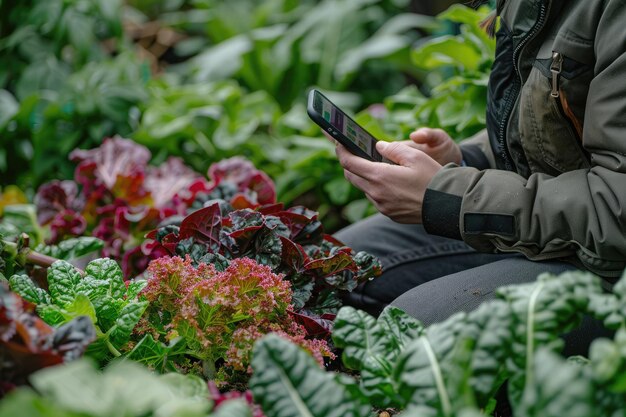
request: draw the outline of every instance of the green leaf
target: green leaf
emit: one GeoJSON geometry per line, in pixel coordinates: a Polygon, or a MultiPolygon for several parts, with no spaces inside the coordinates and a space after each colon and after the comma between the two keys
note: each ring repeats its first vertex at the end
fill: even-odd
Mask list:
{"type": "Polygon", "coordinates": [[[136,302],[130,303],[123,307],[110,334],[110,340],[117,346],[122,346],[127,343],[134,328],[140,319],[149,304],[146,300],[142,302],[136,302]]]}
{"type": "Polygon", "coordinates": [[[64,307],[72,303],[76,295],[76,287],[81,278],[80,274],[76,268],[68,262],[60,260],[53,263],[51,267],[48,270],[48,282],[50,294],[54,303],[61,307],[64,307]]]}
{"type": "Polygon", "coordinates": [[[136,345],[131,352],[128,353],[127,357],[133,360],[144,364],[160,372],[173,371],[177,371],[173,361],[177,356],[184,355],[187,349],[184,339],[179,337],[170,341],[169,346],[157,341],[156,342],[151,334],[146,334],[136,345]]]}
{"type": "Polygon", "coordinates": [[[348,368],[358,370],[363,369],[363,363],[366,357],[372,357],[379,354],[385,354],[385,343],[386,335],[383,329],[377,325],[376,320],[366,312],[346,306],[339,311],[335,320],[332,335],[333,341],[337,347],[343,348],[342,358],[343,362],[348,368]]]}
{"type": "Polygon", "coordinates": [[[136,299],[139,293],[146,287],[147,283],[147,281],[143,280],[134,280],[136,281],[132,281],[128,282],[127,292],[126,296],[128,301],[136,299]]]}
{"type": "Polygon", "coordinates": [[[88,316],[92,321],[95,325],[97,322],[96,313],[93,305],[87,296],[83,294],[78,294],[72,303],[65,307],[64,312],[65,320],[68,321],[78,316],[88,316]]]}
{"type": "Polygon", "coordinates": [[[60,307],[54,304],[42,304],[37,306],[36,310],[38,315],[49,325],[54,326],[61,324],[65,322],[65,311],[60,307]]]}
{"type": "Polygon", "coordinates": [[[251,407],[243,400],[239,399],[235,399],[226,401],[220,405],[218,409],[210,416],[214,417],[252,417],[252,412],[251,407]]]}
{"type": "Polygon", "coordinates": [[[594,392],[592,380],[585,377],[584,368],[578,365],[569,363],[554,353],[550,349],[542,348],[537,351],[535,359],[532,365],[535,378],[528,380],[524,390],[524,395],[520,404],[515,411],[515,416],[524,417],[584,417],[600,415],[594,402],[594,392]]]}
{"type": "Polygon", "coordinates": [[[44,289],[37,287],[31,279],[26,275],[13,275],[9,280],[10,289],[20,295],[21,297],[30,302],[37,305],[42,304],[51,304],[51,299],[48,293],[44,289]]]}
{"type": "Polygon", "coordinates": [[[185,375],[178,373],[170,373],[159,376],[159,380],[167,385],[174,396],[189,399],[206,400],[210,395],[206,381],[199,377],[194,375],[185,375]]]}
{"type": "Polygon", "coordinates": [[[126,293],[126,287],[123,278],[123,273],[117,262],[108,258],[102,258],[90,262],[86,267],[85,272],[87,276],[91,276],[96,279],[107,281],[109,284],[109,295],[114,298],[119,299],[123,298],[126,293]]]}
{"type": "Polygon", "coordinates": [[[122,416],[147,416],[206,417],[210,408],[210,400],[201,394],[202,389],[197,378],[191,377],[192,381],[186,382],[187,376],[179,375],[172,377],[158,377],[145,368],[131,361],[122,361],[114,363],[106,368],[104,372],[97,371],[90,361],[80,360],[56,367],[47,368],[34,374],[31,378],[32,384],[44,399],[62,409],[82,416],[99,417],[122,416]]]}
{"type": "Polygon", "coordinates": [[[41,244],[34,250],[45,255],[64,260],[72,260],[100,250],[104,247],[104,243],[102,240],[92,237],[83,236],[81,237],[64,240],[57,245],[47,245],[41,244]]]}
{"type": "Polygon", "coordinates": [[[371,410],[370,406],[364,405],[329,373],[323,371],[310,355],[297,346],[271,333],[256,343],[253,356],[252,365],[254,372],[250,385],[255,399],[261,406],[266,417],[345,417],[368,416],[371,410]]]}
{"type": "Polygon", "coordinates": [[[413,63],[423,70],[433,70],[445,66],[454,66],[466,71],[473,71],[477,70],[482,58],[481,54],[472,46],[468,44],[461,39],[450,36],[443,36],[431,40],[421,45],[419,49],[412,51],[412,57],[413,63]]]}
{"type": "Polygon", "coordinates": [[[402,351],[408,343],[420,336],[424,330],[424,326],[417,320],[398,308],[391,306],[387,306],[381,313],[377,320],[377,324],[383,331],[388,342],[387,352],[394,350],[398,352],[402,351]]]}
{"type": "Polygon", "coordinates": [[[364,363],[367,358],[372,358],[376,360],[379,356],[393,361],[406,344],[415,339],[423,332],[423,325],[396,307],[386,307],[377,320],[365,312],[346,306],[340,310],[335,320],[332,337],[336,346],[343,349],[342,360],[348,368],[359,370],[363,369],[364,363]]]}
{"type": "Polygon", "coordinates": [[[559,275],[541,274],[534,283],[500,288],[496,293],[511,305],[510,313],[514,324],[513,332],[515,339],[510,343],[511,353],[507,366],[512,375],[509,382],[510,397],[514,405],[522,397],[524,386],[534,379],[534,356],[538,345],[556,351],[561,348],[563,343],[559,336],[573,329],[579,324],[591,296],[603,293],[599,279],[591,274],[573,270],[559,275]]]}
{"type": "Polygon", "coordinates": [[[15,97],[8,91],[0,88],[0,129],[2,129],[6,123],[10,120],[18,113],[19,108],[19,104],[15,97]]]}

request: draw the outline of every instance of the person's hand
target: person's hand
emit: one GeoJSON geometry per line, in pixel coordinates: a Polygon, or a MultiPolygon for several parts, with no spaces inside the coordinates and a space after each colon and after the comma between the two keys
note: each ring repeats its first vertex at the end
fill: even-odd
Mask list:
{"type": "Polygon", "coordinates": [[[425,192],[430,181],[437,172],[441,169],[441,165],[427,154],[403,142],[395,142],[389,143],[380,141],[376,146],[379,153],[384,157],[398,164],[394,165],[370,161],[354,155],[341,145],[337,144],[336,153],[343,168],[346,179],[363,191],[381,213],[400,223],[422,223],[422,206],[425,192]]]}
{"type": "Polygon", "coordinates": [[[409,135],[411,141],[405,141],[411,146],[422,151],[442,165],[453,162],[460,165],[462,160],[462,155],[459,147],[443,129],[421,128],[416,130],[409,135]]]}

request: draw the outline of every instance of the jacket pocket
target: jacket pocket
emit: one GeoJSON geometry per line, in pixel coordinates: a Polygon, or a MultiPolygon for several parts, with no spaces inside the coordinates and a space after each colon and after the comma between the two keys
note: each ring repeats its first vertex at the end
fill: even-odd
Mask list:
{"type": "Polygon", "coordinates": [[[582,138],[583,134],[585,104],[592,75],[592,68],[567,57],[555,51],[550,59],[537,59],[522,90],[521,96],[519,126],[522,144],[532,172],[543,172],[553,175],[590,166],[589,157],[583,146],[582,138]]]}

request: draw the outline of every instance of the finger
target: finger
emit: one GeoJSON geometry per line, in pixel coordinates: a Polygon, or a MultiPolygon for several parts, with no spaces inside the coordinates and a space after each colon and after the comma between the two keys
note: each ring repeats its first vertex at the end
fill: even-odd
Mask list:
{"type": "Polygon", "coordinates": [[[415,166],[425,155],[425,153],[406,144],[401,142],[393,142],[389,143],[380,141],[376,145],[378,152],[384,157],[401,166],[415,166]]]}
{"type": "Polygon", "coordinates": [[[424,128],[420,128],[410,134],[409,136],[412,141],[418,144],[426,144],[434,146],[444,141],[447,135],[444,131],[440,129],[424,128]]]}
{"type": "Polygon", "coordinates": [[[346,170],[344,173],[345,178],[352,184],[356,187],[362,191],[367,194],[371,186],[369,181],[351,172],[346,170]]]}
{"type": "Polygon", "coordinates": [[[343,168],[367,180],[371,180],[376,177],[378,170],[377,163],[365,159],[357,156],[348,151],[345,147],[340,144],[336,147],[336,153],[343,168]]]}
{"type": "Polygon", "coordinates": [[[336,146],[338,143],[335,139],[324,130],[322,130],[322,132],[327,139],[336,146]]]}

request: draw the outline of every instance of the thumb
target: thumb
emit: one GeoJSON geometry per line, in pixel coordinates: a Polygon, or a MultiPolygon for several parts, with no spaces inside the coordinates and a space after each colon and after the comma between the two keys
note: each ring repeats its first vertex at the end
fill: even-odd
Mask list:
{"type": "Polygon", "coordinates": [[[392,142],[390,143],[382,141],[376,142],[376,148],[383,157],[401,166],[411,166],[415,164],[423,153],[423,152],[401,142],[392,142]]]}
{"type": "Polygon", "coordinates": [[[435,146],[440,143],[444,141],[447,135],[444,131],[440,129],[424,128],[420,128],[410,133],[409,138],[414,142],[418,144],[426,144],[431,146],[435,146]]]}

